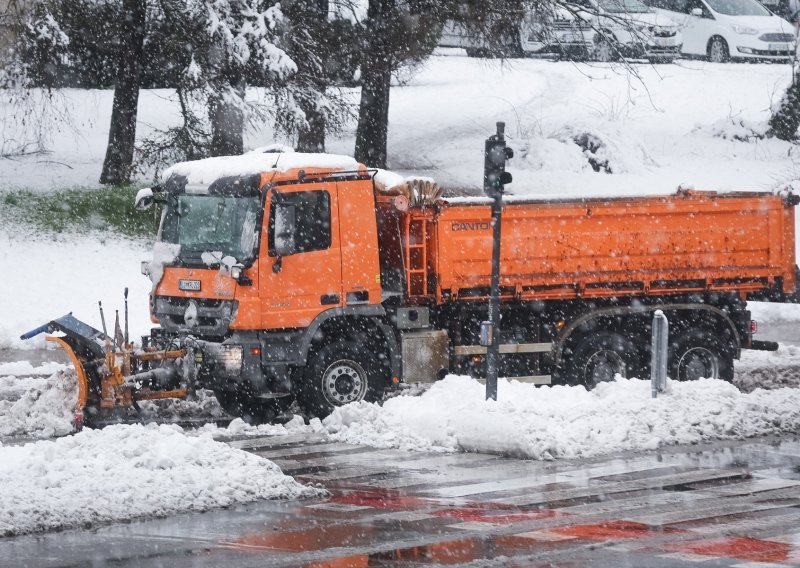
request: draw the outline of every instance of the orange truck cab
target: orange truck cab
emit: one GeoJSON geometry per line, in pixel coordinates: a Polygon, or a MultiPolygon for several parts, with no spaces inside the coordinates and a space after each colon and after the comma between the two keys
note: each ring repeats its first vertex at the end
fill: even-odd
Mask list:
{"type": "MultiPolygon", "coordinates": [[[[368,169],[347,157],[322,154],[254,153],[177,164],[165,172],[162,186],[137,197],[141,206],[154,199],[164,205],[153,261],[143,264],[153,283],[152,318],[160,325],[146,341],[150,349],[192,344],[199,384],[213,389],[225,410],[252,420],[272,420],[296,400],[310,413],[321,417],[347,402],[379,399],[385,389],[401,382],[432,382],[452,371],[480,375],[486,350],[478,344],[479,323],[486,318],[491,256],[491,216],[488,200],[444,200],[434,182],[368,169]]],[[[564,200],[509,200],[505,205],[501,251],[501,374],[537,384],[572,383],[593,386],[616,375],[648,377],[650,326],[654,310],[661,309],[670,320],[670,375],[678,380],[709,376],[732,380],[733,362],[743,348],[771,348],[775,345],[752,340],[747,298],[792,301],[796,280],[794,257],[794,197],[767,194],[721,194],[685,191],[671,196],[564,200]]]]}

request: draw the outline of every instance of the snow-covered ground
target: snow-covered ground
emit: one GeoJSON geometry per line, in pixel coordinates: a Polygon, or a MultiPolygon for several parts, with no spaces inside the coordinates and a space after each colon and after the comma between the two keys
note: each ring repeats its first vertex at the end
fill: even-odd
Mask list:
{"type": "MultiPolygon", "coordinates": [[[[0,364],[0,487],[21,487],[17,492],[0,491],[0,534],[14,534],[101,521],[202,509],[263,498],[294,497],[310,494],[267,461],[214,442],[213,437],[323,433],[353,443],[421,450],[501,452],[539,459],[584,456],[627,449],[651,449],[666,444],[800,431],[800,347],[785,345],[776,353],[746,352],[737,366],[735,386],[708,380],[672,385],[671,392],[652,401],[648,382],[620,380],[587,392],[579,387],[539,388],[501,380],[499,402],[485,402],[483,386],[467,378],[450,376],[429,389],[391,398],[381,406],[363,403],[340,408],[328,419],[305,424],[299,416],[284,426],[248,426],[238,419],[225,428],[209,425],[191,433],[172,426],[119,426],[52,440],[71,431],[74,384],[64,365],[0,364]],[[1,445],[8,437],[49,438],[19,446],[1,445]]],[[[737,140],[764,129],[770,106],[779,98],[792,73],[785,65],[717,65],[695,62],[635,68],[643,83],[616,67],[524,60],[503,65],[452,54],[433,58],[406,84],[393,88],[390,113],[389,166],[401,173],[432,176],[454,193],[477,193],[482,177],[483,141],[503,119],[516,155],[509,168],[514,175],[513,193],[570,196],[667,193],[682,185],[702,189],[771,191],[797,178],[794,146],[777,140],[737,140]],[[595,173],[574,138],[591,134],[601,146],[592,158],[606,162],[612,173],[595,173]]],[[[47,235],[10,222],[0,229],[0,348],[43,347],[43,337],[22,343],[18,335],[67,312],[99,328],[98,299],[103,301],[108,322],[123,305],[122,289],[130,287],[131,337],[147,333],[149,280],[139,273],[140,261],[150,258],[149,243],[132,242],[102,233],[47,235]]],[[[73,125],[53,134],[49,153],[0,159],[0,191],[23,187],[42,192],[73,187],[96,187],[105,148],[112,92],[70,90],[62,93],[73,125]]],[[[176,102],[169,91],[142,92],[139,120],[139,137],[177,123],[176,102]]],[[[223,416],[213,397],[202,391],[196,400],[144,405],[145,420],[223,416]]],[[[753,304],[753,316],[763,322],[800,322],[800,306],[753,304]]],[[[328,141],[329,152],[352,154],[354,124],[339,137],[328,141]]],[[[270,126],[264,126],[246,136],[250,148],[275,142],[270,126]]],[[[9,108],[0,101],[0,137],[14,134],[9,108]]]]}
{"type": "Polygon", "coordinates": [[[603,383],[590,392],[578,387],[555,386],[539,388],[514,381],[499,380],[497,401],[485,401],[485,387],[468,377],[450,376],[434,385],[420,397],[397,397],[386,401],[383,406],[362,402],[339,408],[323,422],[335,440],[377,447],[392,447],[418,451],[472,451],[498,453],[536,459],[585,457],[619,451],[655,449],[666,444],[687,443],[730,438],[740,438],[787,432],[800,433],[800,389],[757,390],[746,394],[724,381],[706,380],[670,384],[670,392],[652,400],[649,382],[634,379],[603,383]]]}
{"type": "MultiPolygon", "coordinates": [[[[505,120],[510,143],[517,152],[509,167],[515,174],[512,192],[569,195],[669,192],[682,185],[715,190],[767,190],[796,176],[790,144],[776,140],[736,141],[733,135],[748,135],[747,127],[763,130],[771,105],[778,100],[792,75],[789,65],[723,65],[685,61],[672,65],[633,65],[637,78],[618,66],[517,59],[507,63],[468,58],[453,50],[433,57],[405,84],[394,88],[391,95],[389,141],[389,166],[405,174],[431,175],[446,188],[479,188],[482,180],[483,139],[494,132],[496,120],[505,120]],[[603,144],[596,156],[607,161],[614,174],[595,173],[573,138],[586,132],[603,144]]],[[[42,190],[79,186],[96,187],[104,154],[113,93],[109,91],[66,90],[60,98],[71,117],[72,128],[65,127],[52,138],[49,153],[0,160],[0,189],[23,187],[42,190]]],[[[177,123],[178,117],[176,99],[168,89],[141,93],[137,133],[140,138],[177,123]]],[[[329,139],[327,151],[352,156],[355,125],[351,124],[338,138],[329,139]]],[[[245,143],[250,149],[272,143],[276,137],[268,123],[248,133],[245,143]]],[[[13,110],[0,104],[0,117],[4,117],[1,136],[15,136],[10,115],[13,110]]]]}
{"type": "Polygon", "coordinates": [[[85,430],[73,436],[23,445],[0,447],[0,518],[0,536],[89,525],[146,516],[161,516],[187,511],[200,511],[266,499],[289,499],[321,495],[318,489],[303,486],[287,476],[271,461],[215,441],[209,436],[188,436],[177,426],[155,425],[111,426],[101,430],[85,430]]]}

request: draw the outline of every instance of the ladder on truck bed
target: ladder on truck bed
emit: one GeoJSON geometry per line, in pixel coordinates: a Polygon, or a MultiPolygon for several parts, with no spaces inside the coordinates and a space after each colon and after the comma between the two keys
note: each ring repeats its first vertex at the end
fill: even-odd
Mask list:
{"type": "Polygon", "coordinates": [[[428,269],[428,219],[424,217],[414,218],[408,214],[405,224],[405,252],[407,272],[407,292],[409,297],[427,295],[428,269]]]}

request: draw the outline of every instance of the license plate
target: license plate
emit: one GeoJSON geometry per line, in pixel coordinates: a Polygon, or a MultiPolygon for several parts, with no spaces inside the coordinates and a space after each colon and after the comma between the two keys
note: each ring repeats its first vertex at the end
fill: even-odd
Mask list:
{"type": "Polygon", "coordinates": [[[791,50],[791,45],[787,43],[771,43],[767,45],[769,51],[779,51],[783,52],[791,50]]]}
{"type": "Polygon", "coordinates": [[[179,289],[183,291],[201,291],[201,280],[188,280],[180,279],[179,282],[179,289]]]}

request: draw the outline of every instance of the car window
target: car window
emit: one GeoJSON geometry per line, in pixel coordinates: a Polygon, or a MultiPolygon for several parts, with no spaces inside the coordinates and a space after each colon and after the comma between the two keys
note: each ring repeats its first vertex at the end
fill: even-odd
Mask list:
{"type": "Polygon", "coordinates": [[[755,16],[769,16],[771,13],[759,3],[754,0],[708,0],[708,3],[713,10],[723,15],[742,16],[750,15],[755,16]]]}
{"type": "Polygon", "coordinates": [[[638,0],[599,0],[599,4],[606,12],[615,13],[642,13],[649,12],[649,8],[638,0]]]}

